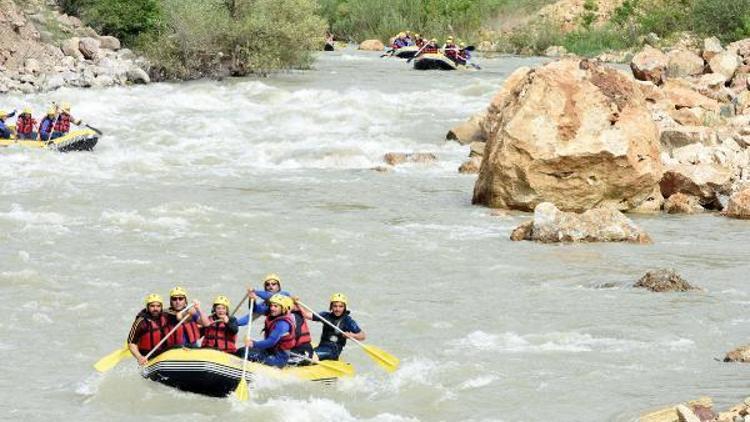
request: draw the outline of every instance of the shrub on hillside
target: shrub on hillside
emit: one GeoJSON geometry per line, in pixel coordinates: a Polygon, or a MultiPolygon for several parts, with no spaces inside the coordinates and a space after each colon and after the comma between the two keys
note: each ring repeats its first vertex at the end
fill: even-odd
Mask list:
{"type": "Polygon", "coordinates": [[[732,41],[750,36],[750,0],[694,0],[692,7],[691,14],[693,29],[698,33],[702,35],[714,35],[726,42],[732,41]]]}

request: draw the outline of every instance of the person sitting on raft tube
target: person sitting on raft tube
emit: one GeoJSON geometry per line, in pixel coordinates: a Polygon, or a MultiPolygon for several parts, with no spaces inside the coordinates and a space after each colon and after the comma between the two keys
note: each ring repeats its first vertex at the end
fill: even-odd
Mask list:
{"type": "Polygon", "coordinates": [[[265,320],[264,335],[264,340],[245,340],[245,347],[237,350],[236,355],[244,358],[246,348],[248,350],[248,360],[282,368],[288,364],[290,352],[295,346],[295,338],[293,334],[294,319],[290,312],[293,302],[291,298],[280,294],[274,294],[269,300],[269,312],[265,320]]]}
{"type": "MultiPolygon", "coordinates": [[[[169,331],[167,319],[163,312],[163,300],[158,294],[152,293],[145,297],[145,308],[138,313],[132,325],[127,340],[128,347],[130,352],[142,367],[147,363],[147,359],[145,358],[164,337],[169,331]]],[[[164,349],[163,344],[155,354],[161,353],[164,349]]]]}
{"type": "MultiPolygon", "coordinates": [[[[258,290],[248,289],[248,297],[255,300],[255,305],[252,311],[253,315],[267,315],[269,310],[269,304],[268,300],[275,294],[280,294],[288,297],[292,297],[289,292],[281,290],[281,284],[280,277],[275,273],[270,273],[265,277],[264,284],[264,290],[258,290]]],[[[295,342],[295,348],[290,351],[294,354],[307,356],[311,360],[313,356],[313,351],[310,332],[307,322],[297,306],[293,304],[291,313],[295,320],[294,330],[295,342]]],[[[303,358],[292,356],[291,363],[298,365],[302,365],[308,361],[303,358]]],[[[243,326],[247,324],[249,319],[248,314],[238,320],[238,325],[243,326]]]]}
{"type": "Polygon", "coordinates": [[[236,344],[237,338],[237,334],[239,330],[237,320],[234,316],[229,316],[230,302],[226,296],[218,296],[214,299],[211,316],[202,317],[201,322],[203,326],[201,331],[204,338],[201,347],[214,349],[229,353],[235,353],[237,349],[236,344]]]}
{"type": "Polygon", "coordinates": [[[465,46],[466,47],[464,42],[460,42],[459,45],[459,49],[457,57],[457,64],[466,65],[469,61],[471,58],[471,51],[465,49],[465,46]]]}
{"type": "Polygon", "coordinates": [[[446,57],[450,59],[455,63],[458,59],[458,47],[456,46],[452,37],[449,37],[446,41],[445,45],[443,47],[443,51],[446,57]]]}
{"type": "Polygon", "coordinates": [[[32,109],[27,107],[23,111],[18,117],[16,123],[16,135],[17,139],[33,140],[36,139],[36,132],[34,131],[36,124],[36,120],[32,116],[32,109]]]}
{"type": "Polygon", "coordinates": [[[177,328],[168,341],[170,347],[178,347],[197,348],[200,335],[200,331],[198,323],[201,319],[200,304],[198,300],[193,301],[194,307],[185,311],[187,304],[187,291],[179,285],[170,290],[170,307],[165,313],[167,318],[170,330],[176,326],[184,318],[186,313],[191,317],[177,328]]]}
{"type": "Polygon", "coordinates": [[[403,47],[407,46],[405,39],[405,34],[404,32],[400,32],[394,39],[394,40],[391,46],[391,50],[397,50],[403,47]]]}
{"type": "Polygon", "coordinates": [[[433,38],[431,41],[424,46],[420,55],[423,54],[435,54],[439,52],[437,44],[437,39],[433,38]]]}
{"type": "Polygon", "coordinates": [[[9,114],[3,110],[0,110],[0,139],[10,139],[12,132],[7,126],[5,122],[6,119],[14,116],[16,111],[15,110],[9,114]]]}
{"type": "Polygon", "coordinates": [[[47,112],[46,116],[41,121],[39,126],[38,131],[39,140],[44,141],[49,141],[51,138],[54,126],[56,119],[56,108],[50,108],[47,112]]]}
{"type": "Polygon", "coordinates": [[[414,40],[411,34],[411,31],[407,30],[405,33],[403,40],[405,46],[413,46],[414,44],[414,40]]]}
{"type": "Polygon", "coordinates": [[[415,34],[414,36],[415,40],[415,45],[421,49],[425,44],[426,40],[423,38],[422,38],[420,34],[416,33],[415,34]]]}
{"type": "Polygon", "coordinates": [[[77,125],[81,125],[81,120],[78,120],[72,117],[70,114],[71,107],[69,103],[63,103],[60,108],[60,112],[54,125],[54,130],[52,134],[51,139],[55,139],[63,136],[69,132],[71,122],[77,125]]]}
{"type": "MultiPolygon", "coordinates": [[[[360,328],[354,319],[350,316],[350,312],[347,308],[347,299],[345,295],[341,293],[335,293],[330,297],[329,312],[319,312],[319,315],[329,322],[341,329],[346,334],[343,335],[329,326],[328,324],[323,324],[321,336],[318,347],[314,348],[319,360],[337,360],[347,342],[347,338],[351,338],[359,341],[365,341],[366,335],[360,328]]],[[[303,308],[302,312],[306,319],[320,322],[320,319],[309,311],[303,308]]]]}

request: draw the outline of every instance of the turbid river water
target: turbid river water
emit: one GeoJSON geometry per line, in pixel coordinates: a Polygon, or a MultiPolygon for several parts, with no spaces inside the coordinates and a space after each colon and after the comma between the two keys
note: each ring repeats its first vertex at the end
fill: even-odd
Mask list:
{"type": "Polygon", "coordinates": [[[0,150],[0,360],[0,419],[32,421],[73,420],[459,421],[625,421],[658,406],[709,394],[723,408],[750,394],[750,367],[718,363],[713,358],[750,340],[749,223],[717,217],[633,217],[655,238],[655,245],[544,245],[508,241],[509,231],[529,216],[520,213],[501,218],[470,204],[474,177],[456,173],[469,148],[443,142],[447,129],[484,108],[507,75],[519,66],[539,64],[539,59],[499,58],[481,60],[482,72],[416,72],[401,61],[381,59],[375,54],[346,51],[320,56],[313,70],[257,79],[168,84],[98,90],[62,90],[46,95],[2,98],[7,105],[32,104],[38,111],[50,100],[73,102],[74,114],[107,132],[94,152],[61,154],[17,149],[0,150]],[[272,270],[281,274],[285,287],[322,310],[333,291],[347,292],[354,315],[368,335],[368,342],[401,357],[402,367],[388,375],[353,345],[343,355],[358,368],[358,376],[329,387],[312,384],[284,385],[261,379],[246,403],[182,393],[140,377],[133,359],[102,376],[92,370],[94,361],[121,345],[145,294],[181,284],[204,303],[222,292],[238,301],[245,287],[272,270]],[[672,266],[704,292],[684,294],[654,294],[629,287],[649,268],[672,266]],[[371,171],[389,151],[429,151],[440,157],[436,165],[406,165],[386,173],[371,171]]]}

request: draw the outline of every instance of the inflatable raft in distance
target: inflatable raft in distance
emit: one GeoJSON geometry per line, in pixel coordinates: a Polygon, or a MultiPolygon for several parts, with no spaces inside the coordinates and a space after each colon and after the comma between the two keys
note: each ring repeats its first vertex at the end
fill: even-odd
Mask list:
{"type": "MultiPolygon", "coordinates": [[[[226,397],[235,391],[242,375],[243,359],[223,352],[211,349],[192,349],[181,348],[166,351],[150,361],[144,368],[143,376],[155,381],[181,390],[214,397],[226,397]]],[[[351,365],[342,361],[325,361],[328,367],[320,365],[290,366],[281,369],[248,361],[245,377],[248,381],[252,381],[253,377],[258,375],[271,378],[323,382],[332,382],[341,377],[354,375],[354,370],[351,365]]]]}
{"type": "Polygon", "coordinates": [[[414,59],[413,62],[414,69],[421,70],[473,70],[475,69],[464,65],[456,65],[453,61],[443,54],[439,53],[427,53],[419,56],[414,59]]]}
{"type": "Polygon", "coordinates": [[[18,145],[24,147],[38,149],[52,149],[60,152],[79,151],[89,151],[93,149],[99,140],[99,135],[94,131],[90,129],[82,129],[69,132],[68,134],[50,141],[24,140],[19,140],[14,138],[8,139],[0,139],[0,147],[5,147],[18,145]]]}
{"type": "Polygon", "coordinates": [[[419,47],[415,46],[406,46],[398,49],[394,51],[393,56],[403,59],[409,59],[415,56],[415,54],[419,51],[419,47]]]}

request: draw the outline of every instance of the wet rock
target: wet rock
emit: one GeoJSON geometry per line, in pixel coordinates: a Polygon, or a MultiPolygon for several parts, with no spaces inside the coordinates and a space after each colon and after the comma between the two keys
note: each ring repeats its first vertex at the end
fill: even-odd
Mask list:
{"type": "Polygon", "coordinates": [[[375,39],[371,39],[361,42],[358,48],[359,50],[370,51],[381,51],[385,49],[384,44],[379,40],[375,39]]]}
{"type": "Polygon", "coordinates": [[[725,216],[740,219],[750,219],[750,188],[746,188],[732,195],[729,200],[726,208],[723,213],[725,216]]]}
{"type": "Polygon", "coordinates": [[[484,115],[476,115],[478,116],[473,116],[467,121],[449,130],[449,131],[446,135],[446,140],[454,140],[462,145],[466,145],[476,141],[484,142],[486,139],[482,127],[482,122],[484,119],[484,115]]]}
{"type": "Polygon", "coordinates": [[[704,72],[704,60],[699,56],[689,51],[683,50],[672,50],[667,54],[668,58],[667,73],[668,77],[684,77],[700,75],[704,72]]]}
{"type": "Polygon", "coordinates": [[[418,163],[422,164],[433,163],[438,159],[434,154],[430,153],[401,153],[389,152],[384,155],[384,160],[388,165],[394,166],[406,163],[418,163]]]}
{"type": "Polygon", "coordinates": [[[640,90],[628,74],[590,61],[582,70],[582,60],[562,59],[537,69],[519,68],[508,78],[489,106],[485,126],[488,137],[484,162],[474,189],[473,203],[498,208],[506,208],[530,211],[543,202],[552,202],[565,211],[583,211],[598,206],[612,206],[621,210],[636,210],[640,205],[656,195],[662,201],[657,185],[662,173],[656,127],[640,90]]]}
{"type": "Polygon", "coordinates": [[[732,174],[727,168],[714,164],[702,164],[692,165],[679,164],[667,166],[660,184],[662,195],[667,198],[676,193],[682,193],[697,197],[703,206],[710,209],[722,209],[718,196],[728,193],[731,187],[732,174]]]}
{"type": "Polygon", "coordinates": [[[477,174],[481,168],[482,158],[481,156],[474,156],[460,165],[458,169],[459,173],[464,174],[477,174]]]}
{"type": "Polygon", "coordinates": [[[718,54],[724,51],[720,41],[717,37],[712,37],[704,39],[703,43],[702,56],[704,60],[709,61],[718,54]]]}
{"type": "Polygon", "coordinates": [[[630,64],[631,69],[636,79],[646,81],[650,81],[656,85],[660,85],[664,79],[669,59],[664,53],[657,49],[647,45],[645,48],[634,56],[630,64]]]}
{"type": "Polygon", "coordinates": [[[730,80],[733,76],[738,67],[742,64],[742,60],[735,54],[727,50],[716,55],[708,62],[711,72],[724,76],[726,81],[730,80]]]}
{"type": "Polygon", "coordinates": [[[146,84],[150,83],[150,78],[144,70],[137,67],[132,67],[126,71],[126,76],[128,81],[135,84],[146,84]]]}
{"type": "Polygon", "coordinates": [[[540,204],[535,208],[533,221],[524,223],[515,229],[511,236],[511,240],[531,240],[543,243],[572,242],[611,242],[652,243],[648,235],[620,212],[613,208],[597,208],[589,210],[581,214],[560,211],[554,204],[545,202],[540,204]]]}
{"type": "Polygon", "coordinates": [[[99,36],[98,39],[100,43],[100,48],[105,49],[111,50],[115,51],[121,49],[121,44],[119,40],[115,37],[111,36],[99,36]]]}
{"type": "Polygon", "coordinates": [[[750,345],[744,345],[746,346],[741,346],[727,353],[724,359],[724,362],[737,362],[746,363],[750,362],[750,345]]]}
{"type": "Polygon", "coordinates": [[[678,414],[680,422],[701,422],[700,418],[689,408],[683,404],[676,406],[676,410],[678,414]]]}
{"type": "Polygon", "coordinates": [[[663,207],[664,211],[669,214],[692,214],[701,213],[705,211],[697,197],[681,193],[677,193],[668,197],[665,201],[663,207]]]}
{"type": "Polygon", "coordinates": [[[84,37],[79,40],[79,50],[85,59],[93,60],[96,59],[99,52],[100,45],[100,41],[94,38],[88,37],[84,37]]]}
{"type": "Polygon", "coordinates": [[[697,288],[691,285],[672,269],[660,269],[648,272],[635,283],[634,287],[647,289],[653,292],[683,292],[693,290],[697,290],[697,288]]]}
{"type": "Polygon", "coordinates": [[[387,166],[377,166],[370,169],[377,172],[388,172],[392,171],[392,168],[387,166]]]}

